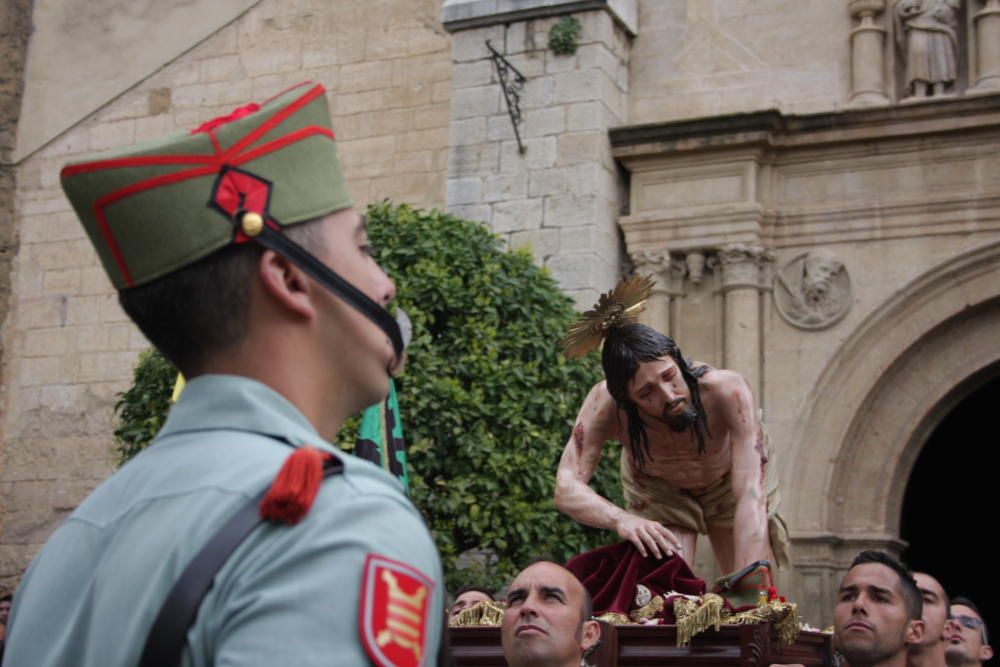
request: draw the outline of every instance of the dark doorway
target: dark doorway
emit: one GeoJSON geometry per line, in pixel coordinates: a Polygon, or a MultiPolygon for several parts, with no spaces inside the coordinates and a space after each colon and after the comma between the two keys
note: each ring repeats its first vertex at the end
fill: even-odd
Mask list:
{"type": "Polygon", "coordinates": [[[995,541],[998,527],[997,513],[1000,478],[996,464],[1000,435],[1000,376],[983,385],[955,407],[944,419],[928,440],[915,464],[905,492],[900,529],[901,538],[910,544],[903,558],[912,569],[929,573],[940,581],[950,596],[964,596],[974,601],[982,613],[991,635],[990,640],[996,649],[1000,635],[1000,601],[997,597],[1000,559],[995,541]]]}

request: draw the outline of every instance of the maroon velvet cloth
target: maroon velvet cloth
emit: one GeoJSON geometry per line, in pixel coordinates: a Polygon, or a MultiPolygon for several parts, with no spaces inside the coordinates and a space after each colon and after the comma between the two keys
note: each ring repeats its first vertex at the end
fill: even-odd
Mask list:
{"type": "MultiPolygon", "coordinates": [[[[593,598],[594,615],[599,615],[608,612],[627,614],[635,609],[636,585],[641,584],[649,588],[654,597],[672,591],[683,594],[700,596],[706,592],[706,582],[697,578],[682,558],[673,556],[662,559],[643,558],[631,542],[620,542],[577,555],[565,565],[583,584],[593,598]]],[[[672,610],[665,608],[664,621],[673,622],[672,610]]]]}

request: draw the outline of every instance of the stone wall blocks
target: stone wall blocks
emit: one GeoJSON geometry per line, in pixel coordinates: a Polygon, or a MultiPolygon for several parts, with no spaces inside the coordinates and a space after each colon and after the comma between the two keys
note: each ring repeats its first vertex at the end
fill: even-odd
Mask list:
{"type": "Polygon", "coordinates": [[[62,377],[60,361],[59,356],[46,356],[44,357],[26,357],[21,360],[19,367],[19,384],[24,387],[30,387],[58,383],[62,377]]]}
{"type": "Polygon", "coordinates": [[[431,101],[435,103],[444,102],[450,102],[452,91],[452,85],[450,80],[448,81],[442,81],[434,83],[432,87],[432,92],[431,101]]]}
{"type": "Polygon", "coordinates": [[[529,110],[524,114],[523,135],[528,138],[559,134],[565,131],[566,123],[566,115],[565,108],[561,106],[550,108],[529,110]]]}
{"type": "Polygon", "coordinates": [[[558,139],[557,160],[557,166],[567,166],[584,163],[597,163],[610,170],[613,166],[610,143],[606,132],[595,130],[576,132],[561,134],[558,139]]]}
{"type": "Polygon", "coordinates": [[[27,216],[21,217],[20,240],[22,245],[86,239],[86,233],[73,212],[65,211],[51,214],[27,216]]]}
{"type": "MultiPolygon", "coordinates": [[[[405,57],[409,51],[410,28],[393,28],[388,30],[378,31],[371,31],[366,35],[365,60],[379,60],[405,57]]],[[[418,42],[414,42],[415,47],[418,42]]]]}
{"type": "Polygon", "coordinates": [[[252,77],[278,73],[293,72],[302,68],[302,44],[294,39],[264,47],[244,49],[240,52],[240,57],[243,68],[247,76],[252,77]]]}
{"type": "Polygon", "coordinates": [[[52,270],[46,271],[44,275],[43,286],[43,294],[48,295],[62,295],[71,296],[79,293],[81,286],[81,269],[52,270]]]}
{"type": "Polygon", "coordinates": [[[595,276],[602,261],[596,255],[591,253],[575,254],[571,255],[562,253],[551,257],[546,262],[546,266],[559,284],[560,288],[566,290],[581,290],[590,288],[597,283],[595,276]]]}
{"type": "Polygon", "coordinates": [[[413,123],[413,127],[417,129],[442,128],[449,126],[450,114],[450,105],[446,103],[439,103],[423,106],[414,110],[413,123]]]}
{"type": "Polygon", "coordinates": [[[126,119],[96,124],[90,128],[88,146],[89,150],[98,151],[110,148],[130,145],[134,140],[135,121],[131,119],[126,119]]]}
{"type": "Polygon", "coordinates": [[[418,206],[433,206],[441,201],[444,180],[441,175],[433,173],[423,172],[421,173],[406,173],[381,177],[373,179],[371,187],[376,199],[388,198],[398,203],[406,203],[418,206]]]}
{"type": "Polygon", "coordinates": [[[17,307],[17,320],[19,328],[24,331],[40,328],[59,327],[65,323],[67,312],[65,300],[59,297],[49,297],[22,300],[17,307]]]}
{"type": "Polygon", "coordinates": [[[386,108],[383,99],[385,91],[378,90],[350,94],[334,95],[331,103],[331,110],[334,116],[347,115],[358,113],[373,112],[386,108]]]}
{"type": "Polygon", "coordinates": [[[499,50],[503,48],[504,28],[501,24],[487,27],[466,30],[456,34],[452,39],[452,56],[453,62],[458,63],[473,61],[488,58],[490,54],[485,42],[489,39],[493,46],[499,50]]]}
{"type": "Polygon", "coordinates": [[[617,56],[604,44],[584,44],[577,51],[578,66],[580,70],[598,69],[606,74],[611,80],[616,80],[624,64],[622,60],[617,56]]]}
{"type": "Polygon", "coordinates": [[[337,89],[337,94],[387,88],[391,86],[393,77],[393,62],[375,61],[373,62],[364,62],[344,65],[340,68],[337,89]]]}
{"type": "Polygon", "coordinates": [[[626,118],[626,109],[628,101],[627,93],[618,87],[614,80],[602,72],[596,71],[597,77],[596,88],[599,92],[599,98],[611,113],[613,118],[621,122],[626,118]]]}
{"type": "Polygon", "coordinates": [[[57,356],[73,352],[75,348],[74,332],[64,327],[53,327],[47,328],[33,329],[24,335],[20,353],[24,357],[57,356]]]}
{"type": "Polygon", "coordinates": [[[490,60],[480,60],[475,62],[463,63],[454,65],[452,75],[452,84],[455,89],[460,89],[492,84],[496,86],[495,75],[495,70],[490,60]]]}
{"type": "Polygon", "coordinates": [[[508,174],[483,177],[483,202],[489,202],[507,201],[527,198],[528,190],[528,174],[508,174]]]}
{"type": "Polygon", "coordinates": [[[125,379],[131,377],[134,366],[137,360],[134,352],[130,351],[123,352],[107,352],[85,353],[79,356],[80,364],[79,381],[86,382],[103,381],[125,379]]]}
{"type": "Polygon", "coordinates": [[[542,266],[546,259],[560,251],[560,230],[552,229],[537,229],[539,230],[522,231],[511,233],[510,246],[516,249],[529,249],[534,258],[536,265],[542,266]]]}
{"type": "Polygon", "coordinates": [[[500,90],[498,86],[487,85],[471,88],[457,89],[452,92],[451,101],[451,114],[453,119],[459,119],[496,114],[500,109],[500,90]]]}
{"type": "Polygon", "coordinates": [[[147,115],[148,111],[148,101],[147,96],[133,93],[124,95],[96,113],[93,119],[99,123],[103,123],[117,120],[128,119],[132,119],[147,115]]]}
{"type": "Polygon", "coordinates": [[[135,127],[134,138],[137,143],[154,139],[165,135],[174,131],[176,128],[174,117],[168,114],[161,114],[150,117],[140,118],[135,119],[135,127]]]}
{"type": "Polygon", "coordinates": [[[79,126],[67,131],[46,145],[38,152],[37,157],[45,158],[52,157],[58,157],[63,158],[67,156],[86,152],[88,148],[88,143],[89,135],[88,131],[79,126]]]}
{"type": "MultiPolygon", "coordinates": [[[[562,104],[593,100],[595,95],[595,91],[603,91],[601,87],[601,73],[597,70],[587,70],[554,74],[551,78],[554,84],[554,92],[553,99],[555,103],[562,104]]],[[[616,107],[608,106],[614,111],[616,107]]]]}
{"type": "Polygon", "coordinates": [[[487,118],[486,139],[490,141],[499,141],[515,139],[515,132],[510,117],[507,113],[501,113],[487,118]]]}
{"type": "Polygon", "coordinates": [[[310,68],[337,65],[360,62],[364,59],[366,33],[361,30],[334,30],[327,34],[321,40],[303,45],[302,64],[304,68],[310,68]]]}
{"type": "MultiPolygon", "coordinates": [[[[245,104],[252,97],[252,84],[249,78],[236,81],[207,84],[198,84],[176,87],[172,93],[172,104],[174,109],[201,109],[205,107],[222,105],[231,106],[245,104]]],[[[248,67],[248,76],[255,76],[257,73],[251,74],[248,67]]],[[[271,72],[262,72],[259,74],[265,74],[271,72]]]]}
{"type": "Polygon", "coordinates": [[[400,174],[426,172],[430,172],[434,170],[434,155],[432,150],[421,150],[418,151],[398,153],[393,164],[393,174],[400,174]]]}
{"type": "Polygon", "coordinates": [[[545,62],[544,69],[545,74],[552,74],[575,71],[579,68],[578,54],[566,55],[558,55],[550,50],[546,50],[544,58],[545,62]]]}
{"type": "Polygon", "coordinates": [[[227,54],[201,60],[199,64],[199,80],[208,83],[237,80],[246,76],[239,56],[235,54],[227,54]]]}
{"type": "Polygon", "coordinates": [[[530,139],[525,139],[523,143],[526,149],[525,154],[520,153],[516,141],[503,141],[500,150],[500,172],[505,174],[521,172],[527,170],[546,169],[555,165],[557,151],[557,145],[556,138],[552,136],[530,139]]]}
{"type": "Polygon", "coordinates": [[[545,55],[543,51],[532,51],[524,53],[509,55],[507,59],[521,74],[525,79],[529,80],[534,79],[543,75],[545,71],[545,55]]]}
{"type": "Polygon", "coordinates": [[[526,83],[523,90],[521,100],[521,106],[522,110],[526,110],[551,107],[555,102],[556,98],[555,89],[555,81],[553,77],[542,77],[544,78],[529,79],[526,83]]]}
{"type": "Polygon", "coordinates": [[[465,145],[454,145],[449,149],[444,150],[447,154],[447,172],[449,177],[458,177],[477,174],[481,175],[488,174],[494,174],[498,171],[499,162],[500,144],[495,142],[481,144],[465,145]]]}
{"type": "Polygon", "coordinates": [[[448,180],[446,188],[446,200],[449,205],[458,205],[477,204],[482,201],[482,179],[478,177],[466,177],[464,178],[453,178],[448,180]]]}
{"type": "Polygon", "coordinates": [[[450,50],[450,38],[448,34],[443,32],[438,32],[428,27],[417,27],[408,29],[406,43],[408,55],[414,55],[428,53],[434,53],[445,50],[450,50]]]}
{"type": "Polygon", "coordinates": [[[463,120],[456,120],[452,122],[448,131],[449,143],[450,146],[463,146],[480,144],[486,141],[486,117],[477,117],[463,120]]]}
{"type": "Polygon", "coordinates": [[[588,11],[575,15],[580,21],[582,27],[578,40],[583,44],[593,43],[610,44],[615,43],[617,29],[613,19],[606,11],[588,11]]]}
{"type": "Polygon", "coordinates": [[[492,207],[486,204],[464,205],[452,205],[448,204],[445,208],[446,212],[461,218],[467,220],[489,224],[492,216],[492,207]]]}
{"type": "Polygon", "coordinates": [[[104,297],[101,302],[100,319],[100,323],[122,323],[131,321],[121,307],[116,294],[111,294],[104,297]]]}
{"type": "Polygon", "coordinates": [[[545,227],[568,227],[593,224],[603,212],[603,200],[594,194],[587,195],[568,194],[545,197],[545,227]]]}
{"type": "Polygon", "coordinates": [[[543,208],[541,199],[525,199],[498,203],[493,205],[493,213],[491,225],[494,232],[501,233],[536,230],[541,228],[543,208]]]}
{"type": "Polygon", "coordinates": [[[530,172],[529,189],[529,197],[542,197],[569,193],[584,194],[590,194],[598,190],[597,185],[601,179],[602,168],[597,164],[580,164],[575,166],[561,167],[530,172]]]}

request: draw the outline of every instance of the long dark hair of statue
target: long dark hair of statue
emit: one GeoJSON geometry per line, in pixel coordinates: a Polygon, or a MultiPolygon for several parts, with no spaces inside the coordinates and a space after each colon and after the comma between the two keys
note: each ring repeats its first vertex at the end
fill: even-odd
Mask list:
{"type": "Polygon", "coordinates": [[[677,365],[690,391],[692,404],[697,413],[697,418],[690,427],[692,439],[697,441],[699,454],[705,453],[705,437],[709,435],[707,417],[700,398],[698,379],[709,370],[708,365],[692,369],[673,340],[643,324],[631,324],[611,329],[603,343],[602,364],[609,393],[626,415],[630,451],[639,471],[643,471],[646,458],[652,459],[647,435],[635,403],[628,399],[628,385],[641,364],[669,355],[677,365]]]}

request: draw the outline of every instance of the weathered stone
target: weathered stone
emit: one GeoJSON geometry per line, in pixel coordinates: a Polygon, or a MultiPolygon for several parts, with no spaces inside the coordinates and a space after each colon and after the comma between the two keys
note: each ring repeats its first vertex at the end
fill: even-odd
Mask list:
{"type": "Polygon", "coordinates": [[[543,209],[541,200],[536,199],[519,200],[500,202],[493,205],[493,212],[491,226],[493,230],[499,233],[513,232],[540,229],[542,222],[542,215],[543,209]]]}

